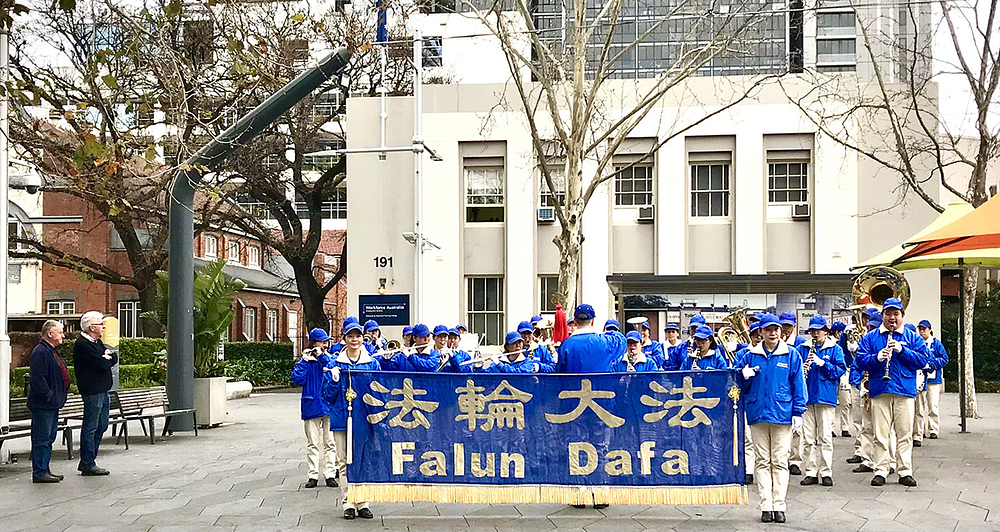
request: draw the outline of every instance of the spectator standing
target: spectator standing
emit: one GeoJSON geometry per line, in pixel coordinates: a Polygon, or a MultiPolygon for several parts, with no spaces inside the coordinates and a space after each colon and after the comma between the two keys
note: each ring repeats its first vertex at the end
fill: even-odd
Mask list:
{"type": "Polygon", "coordinates": [[[81,335],[74,347],[74,365],[77,378],[77,384],[84,403],[83,422],[80,437],[80,461],[78,469],[84,476],[100,476],[109,475],[109,470],[96,466],[96,459],[103,436],[108,427],[110,402],[109,392],[113,383],[111,368],[118,362],[118,355],[105,346],[101,340],[104,330],[103,315],[96,311],[88,311],[81,318],[81,335]]]}
{"type": "Polygon", "coordinates": [[[64,479],[63,475],[52,474],[49,467],[53,443],[57,434],[58,412],[65,402],[70,384],[68,368],[57,352],[57,348],[64,340],[63,324],[54,320],[48,320],[42,325],[40,341],[33,350],[30,357],[30,387],[27,399],[27,406],[31,412],[31,441],[32,483],[57,483],[64,479]]]}

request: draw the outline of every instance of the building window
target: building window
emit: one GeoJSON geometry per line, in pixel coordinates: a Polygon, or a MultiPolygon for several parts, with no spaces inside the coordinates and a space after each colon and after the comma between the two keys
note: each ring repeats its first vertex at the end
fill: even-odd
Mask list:
{"type": "Polygon", "coordinates": [[[257,314],[257,309],[253,307],[246,307],[244,310],[243,334],[246,341],[256,341],[256,336],[257,314]]]}
{"type": "Polygon", "coordinates": [[[260,267],[260,248],[256,246],[248,246],[248,260],[247,265],[253,267],[260,267]]]}
{"type": "Polygon", "coordinates": [[[468,277],[467,282],[468,286],[467,295],[468,321],[472,332],[483,335],[482,345],[501,345],[504,337],[503,324],[504,320],[503,291],[503,278],[497,277],[468,277]]]}
{"type": "Polygon", "coordinates": [[[318,124],[324,124],[332,120],[338,116],[341,106],[341,92],[334,90],[322,94],[318,97],[313,105],[311,112],[312,119],[318,124]]]}
{"type": "Polygon", "coordinates": [[[549,190],[546,180],[541,176],[540,195],[539,206],[556,206],[555,198],[562,202],[565,200],[565,192],[566,188],[565,175],[565,169],[561,162],[554,166],[550,162],[549,169],[550,176],[556,189],[555,195],[549,190]]]}
{"type": "Polygon", "coordinates": [[[218,254],[218,241],[216,237],[211,235],[206,235],[204,238],[204,258],[216,258],[218,254]]]}
{"type": "Polygon", "coordinates": [[[808,162],[794,162],[792,163],[768,163],[769,197],[769,202],[774,203],[793,202],[797,203],[808,201],[808,162]]]}
{"type": "Polygon", "coordinates": [[[47,314],[75,314],[75,301],[71,300],[56,300],[47,302],[47,314]]]}
{"type": "Polygon", "coordinates": [[[851,63],[856,61],[856,38],[853,37],[845,39],[817,39],[816,43],[817,49],[817,63],[851,63]]]}
{"type": "Polygon", "coordinates": [[[240,246],[239,241],[235,240],[229,240],[228,243],[227,258],[228,262],[233,263],[240,263],[240,246]]]}
{"type": "Polygon", "coordinates": [[[443,66],[442,45],[442,38],[439,36],[433,36],[431,37],[424,37],[422,44],[423,67],[428,68],[443,66]]]}
{"type": "Polygon", "coordinates": [[[8,234],[9,250],[15,250],[26,249],[27,245],[20,242],[16,242],[17,238],[25,239],[27,236],[24,226],[18,221],[8,222],[8,234]]]}
{"type": "Polygon", "coordinates": [[[550,312],[554,313],[556,310],[556,304],[552,302],[552,295],[558,292],[558,276],[540,276],[540,303],[539,307],[542,312],[550,312]]]}
{"type": "Polygon", "coordinates": [[[615,168],[615,206],[647,206],[653,204],[652,195],[653,180],[652,175],[652,165],[636,165],[631,167],[621,166],[615,168]]]}
{"type": "MultiPolygon", "coordinates": [[[[305,155],[302,159],[302,171],[308,171],[325,172],[338,163],[340,159],[340,155],[305,155]]],[[[327,138],[315,141],[310,147],[308,151],[315,152],[341,150],[346,148],[344,141],[339,138],[327,138]]]]}
{"type": "Polygon", "coordinates": [[[469,167],[465,168],[466,182],[466,200],[467,222],[504,222],[504,172],[502,166],[484,166],[482,167],[469,167]]]}
{"type": "Polygon", "coordinates": [[[267,309],[267,336],[270,341],[278,341],[278,313],[277,309],[267,309]]]}
{"type": "Polygon", "coordinates": [[[118,315],[121,337],[137,337],[137,325],[140,311],[138,301],[118,301],[118,315]]]}
{"type": "Polygon", "coordinates": [[[729,180],[729,164],[699,164],[691,166],[691,217],[729,217],[729,180]]]}

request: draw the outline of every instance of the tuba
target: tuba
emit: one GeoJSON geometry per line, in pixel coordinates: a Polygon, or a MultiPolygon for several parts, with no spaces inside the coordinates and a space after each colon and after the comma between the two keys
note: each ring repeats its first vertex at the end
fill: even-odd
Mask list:
{"type": "Polygon", "coordinates": [[[721,327],[716,334],[717,343],[722,346],[727,358],[732,363],[735,357],[735,353],[730,353],[725,346],[726,343],[733,343],[737,344],[741,343],[750,344],[751,340],[749,329],[749,321],[747,317],[745,308],[738,308],[725,317],[724,320],[731,325],[721,327]]]}
{"type": "Polygon", "coordinates": [[[875,266],[865,270],[856,277],[852,289],[852,294],[855,304],[873,305],[880,308],[887,299],[894,297],[900,299],[904,308],[908,305],[910,297],[910,287],[903,274],[893,268],[881,266],[875,266]]]}

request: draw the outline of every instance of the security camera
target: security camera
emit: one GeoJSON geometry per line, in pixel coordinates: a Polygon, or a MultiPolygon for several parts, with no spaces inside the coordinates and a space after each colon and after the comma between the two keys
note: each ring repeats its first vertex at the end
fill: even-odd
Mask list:
{"type": "Polygon", "coordinates": [[[25,173],[14,173],[9,175],[9,186],[14,189],[22,189],[31,194],[37,193],[42,185],[42,180],[40,175],[32,169],[25,173]]]}

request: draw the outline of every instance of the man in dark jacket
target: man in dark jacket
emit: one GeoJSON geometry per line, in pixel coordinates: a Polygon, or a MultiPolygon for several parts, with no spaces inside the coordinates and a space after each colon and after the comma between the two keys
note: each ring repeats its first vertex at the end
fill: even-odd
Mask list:
{"type": "Polygon", "coordinates": [[[81,336],[74,346],[74,365],[77,378],[77,384],[84,403],[84,413],[80,439],[80,461],[78,469],[85,476],[97,476],[108,475],[110,471],[96,466],[96,459],[101,441],[108,426],[110,401],[109,392],[113,383],[111,369],[118,361],[117,355],[105,346],[101,340],[104,329],[102,313],[91,311],[84,314],[81,319],[81,336]]]}
{"type": "Polygon", "coordinates": [[[47,320],[42,326],[40,342],[33,350],[30,357],[30,386],[26,405],[32,413],[31,433],[32,481],[36,483],[58,483],[65,477],[52,474],[49,468],[53,443],[57,434],[58,416],[59,410],[65,403],[70,382],[68,370],[56,349],[64,339],[63,325],[56,320],[47,320]]]}

